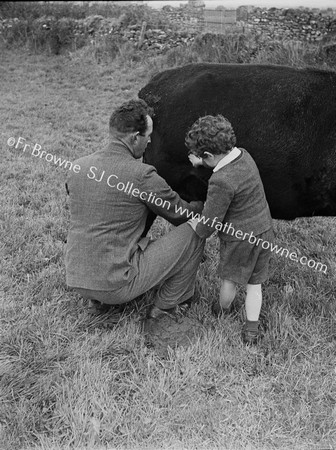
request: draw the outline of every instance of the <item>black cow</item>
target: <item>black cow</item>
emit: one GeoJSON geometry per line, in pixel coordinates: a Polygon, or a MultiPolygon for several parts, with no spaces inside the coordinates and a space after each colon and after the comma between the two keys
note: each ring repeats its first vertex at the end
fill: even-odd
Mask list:
{"type": "Polygon", "coordinates": [[[145,152],[145,162],[154,165],[162,177],[186,200],[205,199],[208,179],[212,172],[204,168],[194,169],[187,158],[187,149],[184,144],[185,133],[197,118],[208,114],[222,114],[231,121],[237,137],[237,146],[245,148],[254,158],[259,169],[273,218],[280,219],[293,219],[297,217],[315,215],[336,216],[336,73],[314,69],[296,69],[282,66],[215,64],[203,63],[190,65],[164,71],[158,74],[139,92],[139,96],[155,109],[153,140],[145,152]]]}

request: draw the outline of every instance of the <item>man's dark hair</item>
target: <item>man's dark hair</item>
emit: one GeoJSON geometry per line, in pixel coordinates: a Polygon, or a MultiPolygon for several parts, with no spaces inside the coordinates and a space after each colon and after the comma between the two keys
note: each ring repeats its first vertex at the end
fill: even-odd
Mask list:
{"type": "Polygon", "coordinates": [[[148,106],[144,100],[141,99],[137,100],[131,100],[124,103],[115,110],[112,114],[110,118],[109,124],[110,134],[123,134],[135,132],[139,132],[141,136],[144,135],[148,127],[147,120],[147,115],[152,117],[154,113],[152,108],[148,106]]]}
{"type": "Polygon", "coordinates": [[[224,154],[229,152],[236,144],[236,139],[234,131],[230,122],[226,118],[221,115],[214,116],[208,115],[198,119],[186,134],[185,143],[187,147],[191,152],[200,157],[204,157],[204,152],[207,151],[213,154],[224,154]]]}

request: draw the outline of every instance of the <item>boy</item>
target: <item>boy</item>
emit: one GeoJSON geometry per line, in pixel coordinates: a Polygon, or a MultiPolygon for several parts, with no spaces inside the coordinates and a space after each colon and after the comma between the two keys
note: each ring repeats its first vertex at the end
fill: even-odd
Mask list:
{"type": "Polygon", "coordinates": [[[270,256],[269,245],[273,238],[272,221],[258,169],[250,154],[244,149],[235,147],[236,139],[232,126],[229,121],[221,115],[214,116],[208,115],[198,119],[192,126],[186,136],[185,143],[189,150],[189,159],[194,166],[201,165],[214,170],[209,182],[206,202],[202,212],[203,220],[191,219],[188,223],[201,238],[207,238],[216,230],[220,231],[220,260],[218,271],[221,280],[219,304],[214,309],[216,313],[228,312],[231,304],[235,297],[237,284],[247,285],[247,291],[245,303],[246,315],[246,321],[242,334],[244,342],[253,344],[257,343],[259,336],[258,329],[262,298],[261,284],[268,278],[268,268],[270,256]]]}

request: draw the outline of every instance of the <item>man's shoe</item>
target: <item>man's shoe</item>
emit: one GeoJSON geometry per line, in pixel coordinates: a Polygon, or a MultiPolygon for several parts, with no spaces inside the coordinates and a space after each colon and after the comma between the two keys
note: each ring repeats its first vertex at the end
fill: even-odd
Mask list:
{"type": "Polygon", "coordinates": [[[181,321],[184,314],[189,308],[193,300],[193,296],[191,298],[175,306],[175,307],[164,310],[160,308],[155,305],[151,306],[143,323],[143,330],[146,335],[153,333],[154,329],[156,330],[161,327],[163,322],[172,321],[178,323],[181,321]]]}
{"type": "Polygon", "coordinates": [[[125,304],[117,304],[115,305],[102,303],[96,300],[90,299],[89,302],[89,311],[95,315],[99,315],[104,314],[110,312],[114,314],[118,314],[122,313],[125,308],[125,304]]]}
{"type": "Polygon", "coordinates": [[[147,315],[142,324],[142,330],[144,334],[145,340],[145,345],[150,348],[158,348],[165,347],[165,337],[167,333],[166,329],[168,325],[177,322],[176,316],[172,313],[174,313],[175,307],[168,310],[163,310],[153,305],[148,312],[147,315]]]}
{"type": "Polygon", "coordinates": [[[154,305],[150,308],[150,309],[147,315],[147,318],[150,319],[159,319],[165,316],[168,316],[175,319],[174,312],[176,308],[171,308],[167,310],[165,310],[161,309],[154,305]]]}
{"type": "Polygon", "coordinates": [[[190,307],[193,302],[195,296],[191,296],[191,297],[184,301],[176,305],[175,307],[167,309],[162,309],[154,305],[151,307],[147,315],[148,319],[149,318],[157,319],[164,316],[165,315],[176,319],[177,316],[185,313],[190,307]]]}
{"type": "Polygon", "coordinates": [[[181,304],[167,310],[163,310],[154,305],[149,310],[146,318],[143,322],[144,341],[146,346],[155,350],[155,353],[161,357],[165,357],[169,356],[168,348],[174,349],[177,346],[189,346],[194,337],[199,334],[202,327],[199,322],[183,314],[186,306],[185,302],[181,304]]]}

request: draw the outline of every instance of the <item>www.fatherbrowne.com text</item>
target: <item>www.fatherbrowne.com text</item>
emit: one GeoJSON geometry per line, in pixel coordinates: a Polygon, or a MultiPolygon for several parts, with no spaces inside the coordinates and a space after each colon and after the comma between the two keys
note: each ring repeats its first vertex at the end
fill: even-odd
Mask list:
{"type": "Polygon", "coordinates": [[[264,240],[253,234],[253,232],[248,233],[233,227],[232,223],[222,222],[216,217],[212,219],[202,216],[198,213],[195,214],[185,208],[178,207],[180,208],[175,208],[177,212],[191,219],[196,219],[200,222],[209,226],[210,226],[219,232],[224,232],[239,239],[243,240],[247,239],[250,244],[258,246],[260,244],[263,249],[271,249],[271,252],[288,258],[293,261],[298,262],[303,265],[307,265],[309,268],[313,268],[317,271],[327,274],[327,265],[317,262],[313,259],[309,259],[305,256],[300,257],[296,252],[290,252],[290,250],[268,241],[264,240]]]}

